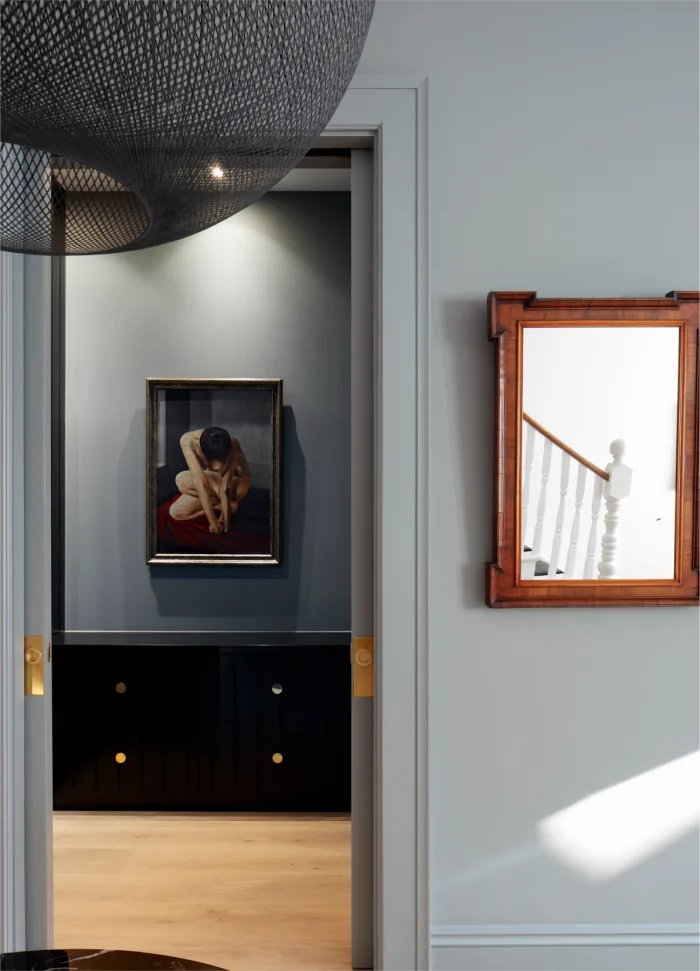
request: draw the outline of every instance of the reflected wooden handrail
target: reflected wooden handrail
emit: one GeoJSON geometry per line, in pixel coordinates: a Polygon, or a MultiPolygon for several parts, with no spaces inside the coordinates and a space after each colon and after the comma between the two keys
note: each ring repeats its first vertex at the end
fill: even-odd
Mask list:
{"type": "Polygon", "coordinates": [[[534,419],[523,411],[523,419],[552,443],[567,453],[575,460],[593,472],[594,474],[607,481],[609,480],[609,474],[595,465],[565,443],[534,419]]]}

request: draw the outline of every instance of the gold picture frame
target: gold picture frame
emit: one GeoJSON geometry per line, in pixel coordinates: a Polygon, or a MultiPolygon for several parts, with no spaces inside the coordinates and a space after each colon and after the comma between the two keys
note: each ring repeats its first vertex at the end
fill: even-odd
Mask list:
{"type": "Polygon", "coordinates": [[[147,378],[147,450],[146,461],[147,501],[147,561],[148,565],[257,566],[281,565],[281,483],[282,379],[147,378]]]}

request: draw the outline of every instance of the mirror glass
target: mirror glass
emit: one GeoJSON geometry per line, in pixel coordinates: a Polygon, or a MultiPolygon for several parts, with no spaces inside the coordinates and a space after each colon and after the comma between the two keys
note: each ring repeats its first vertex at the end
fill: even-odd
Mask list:
{"type": "Polygon", "coordinates": [[[521,579],[526,580],[595,580],[658,579],[674,577],[679,361],[679,332],[676,326],[527,326],[523,327],[521,518],[521,579]]]}

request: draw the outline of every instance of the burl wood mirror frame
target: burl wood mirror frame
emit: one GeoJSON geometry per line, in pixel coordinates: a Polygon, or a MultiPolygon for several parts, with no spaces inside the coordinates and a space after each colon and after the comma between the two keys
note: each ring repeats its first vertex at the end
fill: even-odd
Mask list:
{"type": "Polygon", "coordinates": [[[486,564],[486,602],[490,607],[663,606],[697,605],[699,601],[698,499],[699,487],[697,436],[698,430],[698,291],[676,292],[662,298],[608,299],[539,299],[535,292],[492,292],[488,299],[488,338],[496,343],[497,359],[496,419],[495,423],[494,562],[486,564]],[[521,518],[523,355],[523,331],[528,324],[575,326],[674,326],[679,328],[679,383],[676,466],[676,499],[674,577],[666,579],[586,579],[582,580],[521,579],[521,518]]]}

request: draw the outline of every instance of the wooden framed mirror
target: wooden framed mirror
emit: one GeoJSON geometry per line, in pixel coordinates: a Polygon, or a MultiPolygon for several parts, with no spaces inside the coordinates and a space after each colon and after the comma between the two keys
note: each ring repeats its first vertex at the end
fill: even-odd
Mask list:
{"type": "Polygon", "coordinates": [[[538,299],[535,292],[499,292],[488,295],[489,339],[497,344],[494,516],[494,561],[486,569],[486,603],[492,607],[601,606],[673,606],[699,604],[698,508],[698,292],[673,292],[660,299],[538,299]]]}

